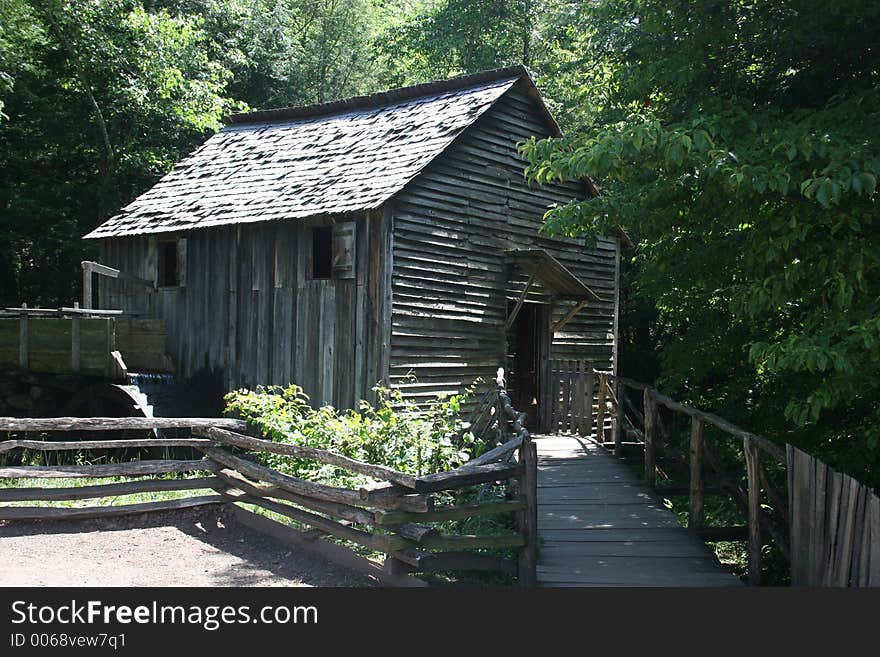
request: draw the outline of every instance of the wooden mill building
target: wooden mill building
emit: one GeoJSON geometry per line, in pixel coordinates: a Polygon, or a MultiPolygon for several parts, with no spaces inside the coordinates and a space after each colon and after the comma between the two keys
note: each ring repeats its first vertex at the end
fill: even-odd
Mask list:
{"type": "Polygon", "coordinates": [[[227,388],[296,382],[316,401],[350,408],[379,381],[401,388],[410,399],[423,400],[462,389],[478,378],[491,382],[499,365],[508,367],[519,407],[534,410],[549,382],[548,359],[581,359],[607,370],[615,369],[619,243],[616,238],[600,238],[595,248],[586,248],[583,240],[552,238],[538,233],[548,206],[595,193],[589,182],[528,185],[516,144],[528,138],[561,134],[527,72],[516,67],[312,106],[233,115],[228,125],[182,161],[158,183],[85,238],[100,241],[101,263],[155,284],[151,289],[129,279],[100,279],[99,305],[165,321],[168,353],[181,378],[212,372],[227,388]]]}

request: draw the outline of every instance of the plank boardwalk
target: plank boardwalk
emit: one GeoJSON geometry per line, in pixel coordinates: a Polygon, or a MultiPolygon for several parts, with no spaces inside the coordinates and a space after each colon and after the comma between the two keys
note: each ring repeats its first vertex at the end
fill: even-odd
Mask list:
{"type": "Polygon", "coordinates": [[[643,486],[637,476],[605,450],[589,441],[566,436],[535,436],[538,454],[538,521],[539,549],[537,569],[537,584],[546,587],[595,586],[690,586],[703,587],[736,586],[742,582],[724,569],[708,546],[679,524],[673,513],[662,504],[658,497],[643,486]]]}

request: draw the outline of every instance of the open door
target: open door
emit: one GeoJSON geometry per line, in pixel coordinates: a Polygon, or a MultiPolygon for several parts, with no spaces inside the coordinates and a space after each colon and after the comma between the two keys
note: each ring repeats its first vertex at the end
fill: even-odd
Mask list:
{"type": "Polygon", "coordinates": [[[508,388],[514,408],[527,414],[526,426],[533,431],[539,428],[541,394],[543,382],[543,367],[549,346],[549,305],[524,302],[507,334],[508,354],[508,388]]]}

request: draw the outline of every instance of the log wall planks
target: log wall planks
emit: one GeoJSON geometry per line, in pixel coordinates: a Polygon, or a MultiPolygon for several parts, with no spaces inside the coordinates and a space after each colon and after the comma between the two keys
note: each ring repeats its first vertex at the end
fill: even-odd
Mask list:
{"type": "MultiPolygon", "coordinates": [[[[504,250],[542,247],[600,296],[602,301],[591,301],[552,337],[551,358],[583,358],[601,369],[612,369],[616,288],[616,240],[600,239],[595,249],[586,249],[583,240],[552,238],[537,233],[548,205],[586,196],[583,186],[571,183],[531,187],[522,176],[525,163],[519,156],[515,145],[533,135],[548,135],[533,99],[515,86],[402,192],[394,201],[393,294],[390,365],[390,380],[415,400],[459,391],[478,377],[491,382],[498,364],[504,364],[507,352],[505,325],[509,303],[516,303],[529,276],[505,265],[504,250]],[[411,371],[418,381],[405,379],[411,371]]],[[[576,302],[559,301],[553,305],[552,323],[564,318],[576,302]]],[[[527,302],[549,302],[547,291],[536,282],[527,295],[527,302]]]]}
{"type": "MultiPolygon", "coordinates": [[[[388,217],[380,211],[352,220],[356,225],[355,278],[314,279],[311,274],[311,229],[325,222],[270,222],[187,232],[187,248],[185,285],[151,290],[115,279],[100,279],[100,304],[164,319],[167,330],[166,349],[185,380],[201,372],[223,373],[223,384],[228,389],[266,384],[285,385],[294,381],[302,386],[315,404],[333,403],[341,407],[353,407],[358,399],[369,397],[372,386],[386,378],[382,357],[387,302],[384,283],[388,275],[388,217]]],[[[102,240],[102,262],[136,276],[153,280],[156,274],[155,241],[145,237],[102,240]]]]}

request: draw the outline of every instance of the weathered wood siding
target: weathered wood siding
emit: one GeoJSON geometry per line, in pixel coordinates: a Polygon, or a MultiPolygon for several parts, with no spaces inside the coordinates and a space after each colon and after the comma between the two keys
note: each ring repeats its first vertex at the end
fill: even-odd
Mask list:
{"type": "MultiPolygon", "coordinates": [[[[518,298],[527,276],[505,267],[504,250],[514,248],[543,247],[602,298],[601,302],[591,302],[552,338],[551,358],[589,359],[599,369],[614,368],[617,241],[602,238],[595,249],[586,249],[583,240],[549,238],[537,233],[548,205],[585,197],[585,187],[572,183],[530,187],[523,177],[524,162],[517,153],[516,143],[534,135],[542,136],[550,134],[534,102],[518,85],[511,90],[395,198],[393,224],[393,298],[390,379],[412,398],[426,400],[439,393],[459,391],[479,377],[491,382],[499,365],[504,365],[507,346],[504,327],[509,301],[518,298]],[[406,380],[412,372],[418,381],[406,380]]],[[[556,302],[552,321],[558,321],[574,306],[574,302],[556,302]]],[[[548,301],[539,284],[529,294],[529,301],[548,301]]]]}
{"type": "MultiPolygon", "coordinates": [[[[312,280],[310,229],[315,222],[272,222],[190,231],[180,236],[186,238],[185,285],[153,291],[115,280],[100,280],[100,305],[165,319],[167,328],[167,350],[184,380],[199,372],[221,373],[227,388],[252,387],[258,384],[300,384],[315,403],[332,403],[345,408],[368,396],[372,385],[386,378],[382,354],[389,311],[387,293],[389,235],[387,214],[373,213],[356,221],[355,277],[312,280]]],[[[101,262],[138,277],[156,280],[156,243],[146,236],[102,240],[101,262]]]]}

